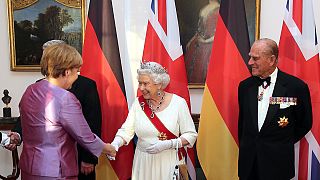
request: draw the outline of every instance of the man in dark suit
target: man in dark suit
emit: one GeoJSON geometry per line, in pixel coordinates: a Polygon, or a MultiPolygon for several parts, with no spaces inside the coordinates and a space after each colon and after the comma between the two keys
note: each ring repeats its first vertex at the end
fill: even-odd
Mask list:
{"type": "Polygon", "coordinates": [[[278,58],[278,46],[273,40],[265,38],[255,41],[249,53],[250,59],[248,63],[252,70],[252,76],[241,82],[238,89],[239,115],[238,127],[239,149],[238,173],[240,180],[288,180],[294,177],[294,144],[306,135],[312,126],[312,111],[309,88],[306,83],[299,79],[283,72],[277,68],[278,58]]]}

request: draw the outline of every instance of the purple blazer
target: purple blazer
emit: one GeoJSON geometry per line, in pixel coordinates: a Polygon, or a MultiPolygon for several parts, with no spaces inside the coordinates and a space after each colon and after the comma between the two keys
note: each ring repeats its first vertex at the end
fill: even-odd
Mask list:
{"type": "Polygon", "coordinates": [[[43,80],[29,86],[23,95],[19,105],[20,110],[23,138],[23,148],[20,163],[20,169],[28,174],[37,176],[60,177],[78,176],[77,154],[76,143],[77,142],[97,157],[102,153],[104,143],[99,137],[92,133],[82,113],[81,105],[74,95],[66,90],[51,84],[47,80],[43,80]]]}

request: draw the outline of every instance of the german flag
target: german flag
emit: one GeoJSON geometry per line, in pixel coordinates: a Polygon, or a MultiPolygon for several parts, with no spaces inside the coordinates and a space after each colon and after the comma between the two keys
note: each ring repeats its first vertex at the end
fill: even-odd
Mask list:
{"type": "MultiPolygon", "coordinates": [[[[113,139],[117,131],[121,126],[125,120],[128,113],[128,108],[126,98],[122,71],[118,45],[115,27],[114,18],[111,0],[92,0],[90,3],[88,17],[86,25],[83,54],[83,65],[81,69],[81,74],[90,78],[96,81],[99,94],[102,111],[102,139],[106,142],[110,143],[113,139]]],[[[130,145],[120,148],[115,161],[108,161],[103,154],[99,159],[99,163],[96,169],[97,175],[97,179],[127,179],[131,177],[132,164],[133,158],[133,143],[128,144],[130,145]]]]}
{"type": "Polygon", "coordinates": [[[238,157],[238,97],[237,93],[239,82],[251,75],[246,65],[249,58],[248,54],[250,49],[248,31],[247,27],[245,9],[243,0],[223,0],[221,2],[214,40],[208,70],[204,92],[199,128],[199,135],[197,143],[197,150],[200,163],[207,179],[223,179],[230,180],[238,179],[237,167],[238,157]]]}

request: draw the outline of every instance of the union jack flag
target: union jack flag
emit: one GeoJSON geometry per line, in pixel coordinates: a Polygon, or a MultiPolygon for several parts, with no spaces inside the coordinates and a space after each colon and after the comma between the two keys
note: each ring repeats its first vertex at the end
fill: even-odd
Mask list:
{"type": "MultiPolygon", "coordinates": [[[[148,10],[148,22],[146,35],[143,54],[143,60],[158,62],[159,63],[166,68],[170,76],[170,85],[165,89],[169,92],[174,93],[184,98],[188,103],[190,108],[190,103],[186,71],[185,66],[184,58],[182,48],[180,41],[179,27],[178,22],[175,4],[175,0],[152,0],[150,6],[148,10]]],[[[186,157],[188,169],[189,174],[192,179],[196,179],[196,176],[194,166],[195,162],[193,149],[188,149],[187,158],[186,157]]]]}
{"type": "Polygon", "coordinates": [[[316,28],[320,26],[319,21],[320,15],[319,6],[320,4],[318,0],[288,0],[286,6],[284,20],[279,45],[279,65],[281,69],[302,79],[308,84],[311,94],[313,114],[313,126],[311,130],[300,142],[295,145],[295,169],[296,175],[294,179],[305,180],[320,180],[320,148],[319,144],[320,140],[320,133],[319,129],[320,125],[320,76],[319,45],[317,39],[319,39],[320,29],[316,28]]]}

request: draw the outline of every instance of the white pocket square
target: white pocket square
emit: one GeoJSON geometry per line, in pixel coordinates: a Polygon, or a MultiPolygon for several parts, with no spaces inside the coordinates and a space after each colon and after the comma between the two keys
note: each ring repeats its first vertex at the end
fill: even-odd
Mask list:
{"type": "Polygon", "coordinates": [[[290,107],[290,104],[286,103],[282,103],[281,105],[280,103],[280,109],[284,109],[290,107]]]}

